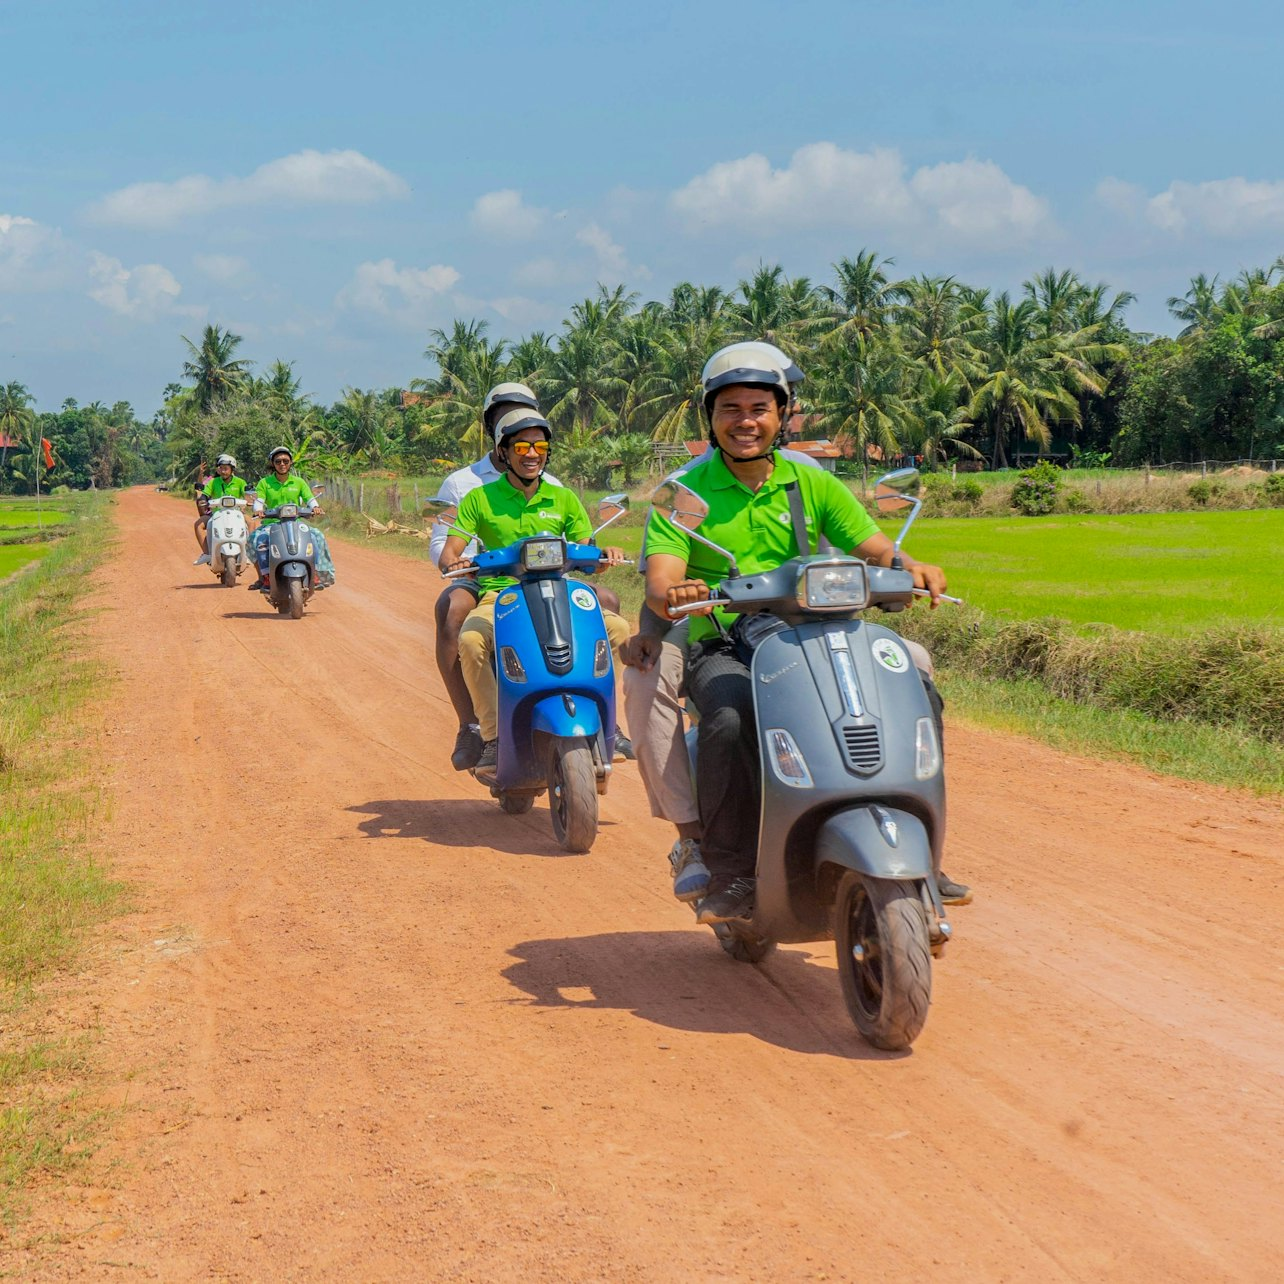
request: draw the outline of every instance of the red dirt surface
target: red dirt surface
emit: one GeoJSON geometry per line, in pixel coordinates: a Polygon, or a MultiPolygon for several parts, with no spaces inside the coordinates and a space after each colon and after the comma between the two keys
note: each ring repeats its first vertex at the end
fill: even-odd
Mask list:
{"type": "Polygon", "coordinates": [[[68,1026],[96,1026],[117,1112],[94,1159],[66,1185],[38,1188],[30,1215],[3,1244],[0,1268],[33,1280],[805,1280],[1276,1281],[1284,1278],[1284,959],[1278,929],[1284,861],[1279,805],[1068,756],[1020,739],[950,728],[951,828],[947,869],[977,889],[976,903],[953,913],[957,939],[935,970],[933,1013],[911,1054],[883,1055],[861,1043],[842,1008],[830,944],[782,949],[759,969],[729,961],[667,889],[668,827],[651,818],[632,765],[616,769],[594,852],[571,858],[555,847],[545,804],[512,818],[447,761],[455,726],[431,659],[431,607],[441,582],[428,566],[361,546],[337,546],[340,584],[293,623],[190,565],[189,523],[169,499],[139,490],[120,498],[121,556],[106,572],[101,647],[121,677],[105,727],[104,784],[116,801],[102,855],[133,890],[135,910],[107,928],[89,966],[57,990],[54,1014],[68,1026]]]}

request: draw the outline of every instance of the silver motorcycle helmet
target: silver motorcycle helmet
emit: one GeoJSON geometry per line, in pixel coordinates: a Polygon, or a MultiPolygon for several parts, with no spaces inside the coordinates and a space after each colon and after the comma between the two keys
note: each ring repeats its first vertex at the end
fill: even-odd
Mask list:
{"type": "MultiPolygon", "coordinates": [[[[483,402],[482,417],[483,425],[488,434],[493,434],[497,426],[497,422],[506,412],[503,407],[525,407],[539,413],[539,405],[533,390],[524,384],[515,382],[505,382],[496,385],[489,390],[483,402]]],[[[494,444],[499,445],[497,436],[494,444]]]]}

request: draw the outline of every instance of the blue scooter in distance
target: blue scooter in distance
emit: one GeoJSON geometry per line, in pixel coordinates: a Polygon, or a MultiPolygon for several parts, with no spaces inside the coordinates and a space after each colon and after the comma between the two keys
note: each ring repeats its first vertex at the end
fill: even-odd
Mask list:
{"type": "MultiPolygon", "coordinates": [[[[494,620],[498,697],[497,765],[492,775],[473,772],[509,814],[525,814],[544,791],[549,791],[552,825],[557,842],[569,853],[589,852],[598,831],[598,795],[607,792],[615,741],[615,674],[609,640],[596,592],[568,576],[570,572],[593,573],[602,557],[598,546],[571,543],[559,535],[539,534],[498,549],[479,551],[472,559],[474,568],[448,573],[448,577],[479,573],[516,578],[496,599],[494,620]]],[[[600,501],[594,538],[627,510],[628,497],[617,493],[600,501]]],[[[427,504],[437,520],[471,540],[476,536],[457,528],[455,507],[434,499],[427,504]]]]}

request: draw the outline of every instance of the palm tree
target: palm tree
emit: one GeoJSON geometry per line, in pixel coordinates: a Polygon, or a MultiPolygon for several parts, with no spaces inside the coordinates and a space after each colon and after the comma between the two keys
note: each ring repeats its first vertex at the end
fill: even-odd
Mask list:
{"type": "Polygon", "coordinates": [[[1184,329],[1179,333],[1179,338],[1186,338],[1210,328],[1215,325],[1221,314],[1217,296],[1217,274],[1210,279],[1202,272],[1191,279],[1190,285],[1185,295],[1170,297],[1167,302],[1168,309],[1174,318],[1185,323],[1184,329]]]}
{"type": "Polygon", "coordinates": [[[952,373],[965,383],[981,372],[978,340],[986,325],[986,312],[965,299],[963,292],[952,277],[921,277],[905,282],[903,301],[894,308],[899,337],[907,356],[924,365],[940,379],[952,373]]]}
{"type": "Polygon", "coordinates": [[[183,374],[194,381],[196,400],[201,411],[209,412],[213,406],[243,388],[246,383],[251,362],[235,358],[234,353],[242,341],[241,337],[212,324],[205,327],[199,347],[183,336],[192,359],[184,363],[183,374]]]}
{"type": "Polygon", "coordinates": [[[476,454],[484,453],[491,444],[484,439],[482,412],[486,393],[508,373],[504,360],[506,345],[503,341],[492,342],[484,339],[485,322],[478,324],[475,341],[460,350],[450,353],[441,377],[431,383],[437,397],[428,408],[425,437],[433,431],[448,430],[461,444],[463,448],[476,454]]]}
{"type": "Polygon", "coordinates": [[[0,437],[4,438],[0,446],[0,468],[6,464],[10,442],[16,444],[22,440],[35,418],[34,412],[30,409],[32,398],[26,386],[14,380],[0,388],[0,437]]]}
{"type": "Polygon", "coordinates": [[[1104,387],[1099,368],[1124,356],[1123,345],[1101,342],[1098,325],[1070,333],[1042,336],[1037,303],[1028,297],[1014,305],[1005,292],[996,298],[986,339],[986,373],[975,389],[967,410],[971,421],[987,420],[994,430],[993,463],[996,468],[1007,466],[1006,440],[1016,430],[1045,450],[1051,441],[1050,423],[1079,424],[1082,415],[1077,395],[1100,395],[1104,387]]]}
{"type": "Polygon", "coordinates": [[[842,329],[854,331],[867,341],[886,326],[891,309],[906,296],[904,284],[889,282],[884,268],[894,265],[893,259],[879,259],[874,251],[861,250],[855,259],[843,258],[832,266],[837,278],[835,287],[821,287],[823,295],[830,303],[834,317],[842,329]]]}

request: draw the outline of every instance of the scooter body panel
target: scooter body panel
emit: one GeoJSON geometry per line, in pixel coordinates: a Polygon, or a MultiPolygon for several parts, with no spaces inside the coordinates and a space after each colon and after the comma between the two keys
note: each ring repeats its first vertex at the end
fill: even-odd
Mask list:
{"type": "Polygon", "coordinates": [[[239,507],[224,507],[216,506],[211,508],[211,514],[207,523],[207,536],[211,571],[217,576],[221,575],[224,562],[234,560],[238,563],[238,573],[248,562],[248,527],[242,511],[239,507]]]}
{"type": "Polygon", "coordinates": [[[269,595],[274,605],[285,599],[287,581],[296,579],[303,580],[306,592],[310,597],[315,585],[315,546],[309,525],[300,519],[283,519],[268,526],[268,559],[269,595]]]}
{"type": "MultiPolygon", "coordinates": [[[[495,654],[498,689],[498,737],[495,785],[500,791],[542,788],[547,782],[550,739],[595,740],[601,763],[610,765],[615,735],[615,677],[606,629],[596,594],[585,585],[560,573],[528,573],[499,593],[494,606],[495,654]]],[[[478,567],[493,566],[497,572],[522,575],[516,546],[478,555],[478,567]]],[[[568,565],[597,566],[599,550],[568,544],[568,565]]]]}
{"type": "Polygon", "coordinates": [[[754,651],[752,670],[762,780],[754,931],[780,942],[822,939],[830,934],[830,908],[821,866],[830,862],[888,879],[921,879],[938,868],[946,814],[943,772],[921,781],[915,775],[917,722],[933,712],[904,642],[889,629],[862,619],[802,622],[766,638],[754,651]],[[806,765],[808,784],[802,785],[776,764],[775,730],[787,731],[806,765]],[[873,806],[906,818],[899,826],[902,847],[890,846],[872,815],[873,806]]]}

